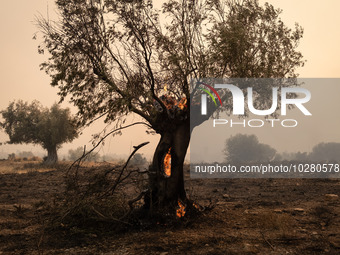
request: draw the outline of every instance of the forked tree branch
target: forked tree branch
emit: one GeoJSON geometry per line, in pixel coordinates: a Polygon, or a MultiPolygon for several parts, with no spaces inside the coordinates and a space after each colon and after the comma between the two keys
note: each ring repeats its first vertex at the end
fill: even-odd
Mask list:
{"type": "Polygon", "coordinates": [[[78,164],[79,167],[79,165],[83,159],[97,148],[108,136],[116,132],[130,127],[135,125],[139,125],[142,124],[147,126],[151,128],[151,126],[144,122],[136,122],[129,125],[122,127],[116,129],[111,131],[103,137],[100,140],[92,149],[87,152],[85,150],[85,146],[84,149],[83,155],[73,162],[69,168],[68,171],[76,164],[78,164]]]}

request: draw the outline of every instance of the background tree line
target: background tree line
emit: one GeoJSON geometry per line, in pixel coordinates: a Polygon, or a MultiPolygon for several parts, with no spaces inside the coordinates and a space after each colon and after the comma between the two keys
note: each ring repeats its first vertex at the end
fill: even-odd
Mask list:
{"type": "Polygon", "coordinates": [[[332,142],[325,143],[325,142],[320,143],[314,146],[311,152],[285,152],[279,153],[271,146],[266,144],[260,143],[256,135],[237,134],[233,136],[226,140],[225,148],[224,152],[226,161],[228,162],[239,163],[245,162],[249,163],[251,162],[282,161],[286,160],[290,161],[294,160],[301,161],[340,161],[340,143],[332,142]]]}

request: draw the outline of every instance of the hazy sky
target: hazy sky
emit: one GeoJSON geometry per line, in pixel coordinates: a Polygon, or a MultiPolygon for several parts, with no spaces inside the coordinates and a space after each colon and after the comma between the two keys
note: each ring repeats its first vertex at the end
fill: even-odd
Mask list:
{"type": "MultiPolygon", "coordinates": [[[[51,106],[54,102],[58,101],[57,90],[49,85],[50,79],[45,73],[39,70],[39,64],[47,57],[37,54],[37,48],[39,41],[31,40],[37,30],[34,24],[35,16],[41,14],[46,17],[48,11],[50,18],[56,17],[52,0],[25,0],[0,1],[0,60],[1,84],[0,109],[4,108],[15,99],[21,99],[26,101],[39,100],[44,106],[51,106]]],[[[340,16],[337,12],[340,8],[340,1],[336,0],[321,1],[317,0],[272,0],[266,1],[283,10],[282,19],[289,27],[293,27],[296,21],[303,27],[305,32],[299,48],[308,62],[299,71],[301,77],[339,77],[340,65],[338,61],[340,57],[339,47],[340,43],[340,16]]],[[[123,136],[109,140],[102,152],[107,153],[128,153],[133,145],[149,140],[153,143],[140,152],[151,154],[157,141],[157,136],[147,136],[137,127],[125,132],[123,136]]],[[[60,153],[65,153],[68,149],[77,147],[87,143],[91,138],[91,133],[99,132],[101,127],[98,125],[85,131],[83,135],[72,143],[63,146],[60,153]]],[[[39,147],[12,145],[8,145],[0,147],[0,152],[15,152],[19,149],[24,150],[42,151],[39,147]]],[[[8,140],[3,132],[0,136],[0,141],[8,140]]],[[[314,144],[320,141],[315,138],[314,144]]],[[[70,106],[65,102],[62,106],[70,106]]],[[[336,110],[335,116],[339,115],[336,110]]]]}

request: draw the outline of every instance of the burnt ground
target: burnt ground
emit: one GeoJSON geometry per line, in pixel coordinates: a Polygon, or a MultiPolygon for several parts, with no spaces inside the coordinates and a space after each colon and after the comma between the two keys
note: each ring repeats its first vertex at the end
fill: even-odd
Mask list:
{"type": "MultiPolygon", "coordinates": [[[[110,232],[110,234],[91,234],[79,241],[76,236],[67,236],[62,238],[56,234],[46,233],[43,220],[39,215],[39,209],[46,201],[51,202],[64,188],[64,174],[62,170],[26,171],[18,171],[18,164],[13,170],[0,175],[0,254],[163,254],[318,254],[340,254],[340,183],[340,179],[191,179],[187,176],[187,188],[189,196],[203,206],[213,206],[210,210],[204,211],[194,219],[178,219],[177,224],[161,224],[151,228],[134,228],[110,232]]],[[[10,164],[1,161],[0,164],[10,164]]]]}

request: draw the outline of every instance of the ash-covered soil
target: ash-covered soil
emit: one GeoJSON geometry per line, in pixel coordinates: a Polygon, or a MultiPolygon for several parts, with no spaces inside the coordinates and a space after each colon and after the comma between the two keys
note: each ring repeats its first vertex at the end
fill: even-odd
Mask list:
{"type": "MultiPolygon", "coordinates": [[[[191,179],[187,173],[186,184],[188,196],[202,206],[209,206],[213,209],[204,211],[194,219],[178,219],[178,224],[160,224],[151,228],[133,227],[124,230],[98,234],[89,233],[85,238],[77,239],[77,235],[60,236],[45,232],[44,220],[39,213],[40,208],[47,202],[51,203],[64,189],[64,171],[60,169],[14,173],[16,169],[0,175],[0,254],[163,254],[311,254],[340,254],[340,180],[336,179],[191,179]]],[[[10,164],[1,161],[0,164],[10,164]]]]}

